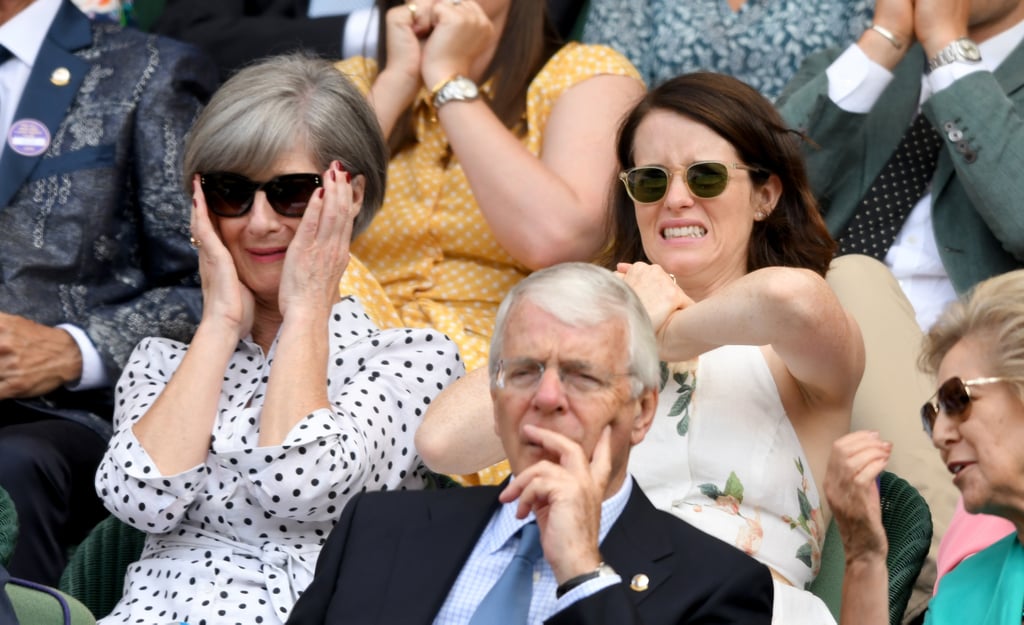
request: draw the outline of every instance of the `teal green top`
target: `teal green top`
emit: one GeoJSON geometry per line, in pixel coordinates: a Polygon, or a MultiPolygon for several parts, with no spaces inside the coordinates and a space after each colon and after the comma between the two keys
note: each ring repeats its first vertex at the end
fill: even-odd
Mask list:
{"type": "Polygon", "coordinates": [[[925,619],[925,625],[1021,625],[1024,606],[1024,548],[1019,541],[1016,532],[963,561],[941,579],[937,592],[931,601],[925,619]]]}

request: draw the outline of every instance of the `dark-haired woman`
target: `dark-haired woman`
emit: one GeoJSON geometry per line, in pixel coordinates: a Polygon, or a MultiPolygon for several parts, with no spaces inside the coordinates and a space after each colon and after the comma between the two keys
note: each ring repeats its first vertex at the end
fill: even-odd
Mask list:
{"type": "Polygon", "coordinates": [[[852,404],[864,366],[863,346],[857,324],[843,308],[824,279],[834,249],[808,185],[800,151],[800,137],[789,130],[770,103],[752,88],[723,74],[697,73],[671,79],[649,93],[623,122],[616,150],[622,171],[612,203],[613,242],[607,260],[639,294],[654,323],[665,368],[658,415],[647,438],[631,452],[630,470],[654,504],[745,551],[770,567],[776,582],[774,623],[827,623],[833,620],[823,603],[804,589],[817,575],[826,521],[819,494],[832,442],[848,430],[852,404]]]}

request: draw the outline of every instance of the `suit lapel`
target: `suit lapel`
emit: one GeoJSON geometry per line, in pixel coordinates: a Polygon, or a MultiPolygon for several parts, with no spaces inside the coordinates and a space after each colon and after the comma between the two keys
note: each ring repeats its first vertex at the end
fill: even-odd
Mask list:
{"type": "Polygon", "coordinates": [[[470,553],[499,504],[497,498],[501,487],[473,487],[452,490],[443,497],[430,498],[426,511],[426,517],[421,523],[410,520],[396,552],[401,555],[402,561],[395,566],[380,618],[381,623],[431,623],[440,610],[470,553]]]}
{"type": "Polygon", "coordinates": [[[637,604],[643,601],[659,586],[669,579],[671,569],[672,543],[666,528],[664,514],[656,509],[634,481],[629,500],[621,515],[607,535],[600,548],[605,561],[621,575],[624,584],[631,588],[631,595],[637,604]]]}
{"type": "MultiPolygon", "coordinates": [[[[40,49],[14,117],[15,125],[19,120],[32,119],[43,124],[52,137],[56,134],[89,68],[89,64],[75,56],[72,52],[92,44],[92,35],[89,20],[69,0],[65,0],[55,17],[40,49]],[[51,76],[60,68],[67,70],[68,80],[64,85],[62,80],[51,81],[51,76]]],[[[7,206],[16,192],[20,189],[44,155],[25,156],[13,151],[5,139],[0,166],[0,206],[7,206]]]]}

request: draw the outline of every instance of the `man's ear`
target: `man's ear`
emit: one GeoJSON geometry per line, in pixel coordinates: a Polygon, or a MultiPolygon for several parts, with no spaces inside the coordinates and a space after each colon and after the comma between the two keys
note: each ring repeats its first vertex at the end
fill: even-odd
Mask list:
{"type": "Polygon", "coordinates": [[[658,390],[655,388],[643,390],[637,399],[634,418],[630,435],[631,445],[639,444],[644,438],[653,423],[653,419],[658,405],[658,390]]]}

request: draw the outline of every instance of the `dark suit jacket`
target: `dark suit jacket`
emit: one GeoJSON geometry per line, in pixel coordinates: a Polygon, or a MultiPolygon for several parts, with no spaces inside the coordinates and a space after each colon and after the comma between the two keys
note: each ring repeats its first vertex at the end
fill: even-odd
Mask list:
{"type": "MultiPolygon", "coordinates": [[[[191,202],[182,185],[180,165],[183,137],[216,83],[215,69],[206,57],[182,44],[113,25],[90,22],[69,0],[65,0],[48,30],[13,120],[35,119],[47,127],[52,139],[44,154],[23,156],[4,143],[0,168],[0,311],[25,317],[50,327],[65,322],[83,328],[97,348],[114,381],[137,342],[147,336],[163,336],[188,341],[199,317],[201,300],[196,273],[198,259],[188,243],[191,202]]],[[[34,408],[80,421],[104,433],[111,410],[109,389],[74,393],[61,390],[31,402],[34,408]]]]}
{"type": "MultiPolygon", "coordinates": [[[[242,66],[266,55],[302,48],[327,58],[337,59],[342,57],[341,49],[347,15],[311,19],[307,17],[309,0],[167,0],[166,6],[152,29],[156,32],[193,43],[208,52],[220,67],[224,78],[242,66]]],[[[570,35],[585,0],[548,0],[549,11],[558,30],[567,39],[570,35]]]]}
{"type": "MultiPolygon", "coordinates": [[[[299,600],[289,618],[288,625],[429,624],[435,618],[482,531],[497,508],[500,487],[475,487],[460,489],[361,494],[350,501],[320,555],[314,580],[299,600]]],[[[600,547],[604,558],[622,577],[624,583],[607,588],[564,609],[546,622],[555,625],[575,623],[721,624],[766,625],[771,621],[773,586],[768,569],[733,547],[702,532],[666,512],[657,511],[635,483],[628,504],[600,547]],[[637,592],[628,587],[634,575],[643,573],[651,579],[647,590],[637,592]]]]}
{"type": "MultiPolygon", "coordinates": [[[[983,71],[969,75],[929,98],[921,110],[945,140],[932,181],[932,214],[934,231],[941,259],[955,289],[961,294],[985,278],[1024,266],[1024,213],[1021,202],[1024,190],[1024,42],[1007,57],[994,73],[983,71]]],[[[900,141],[917,108],[926,55],[916,44],[894,70],[894,78],[870,112],[862,115],[844,112],[828,99],[826,68],[838,56],[839,50],[810,56],[777,104],[790,125],[803,129],[820,148],[810,147],[805,150],[812,186],[822,205],[829,231],[836,237],[843,233],[863,196],[900,141]]]]}

